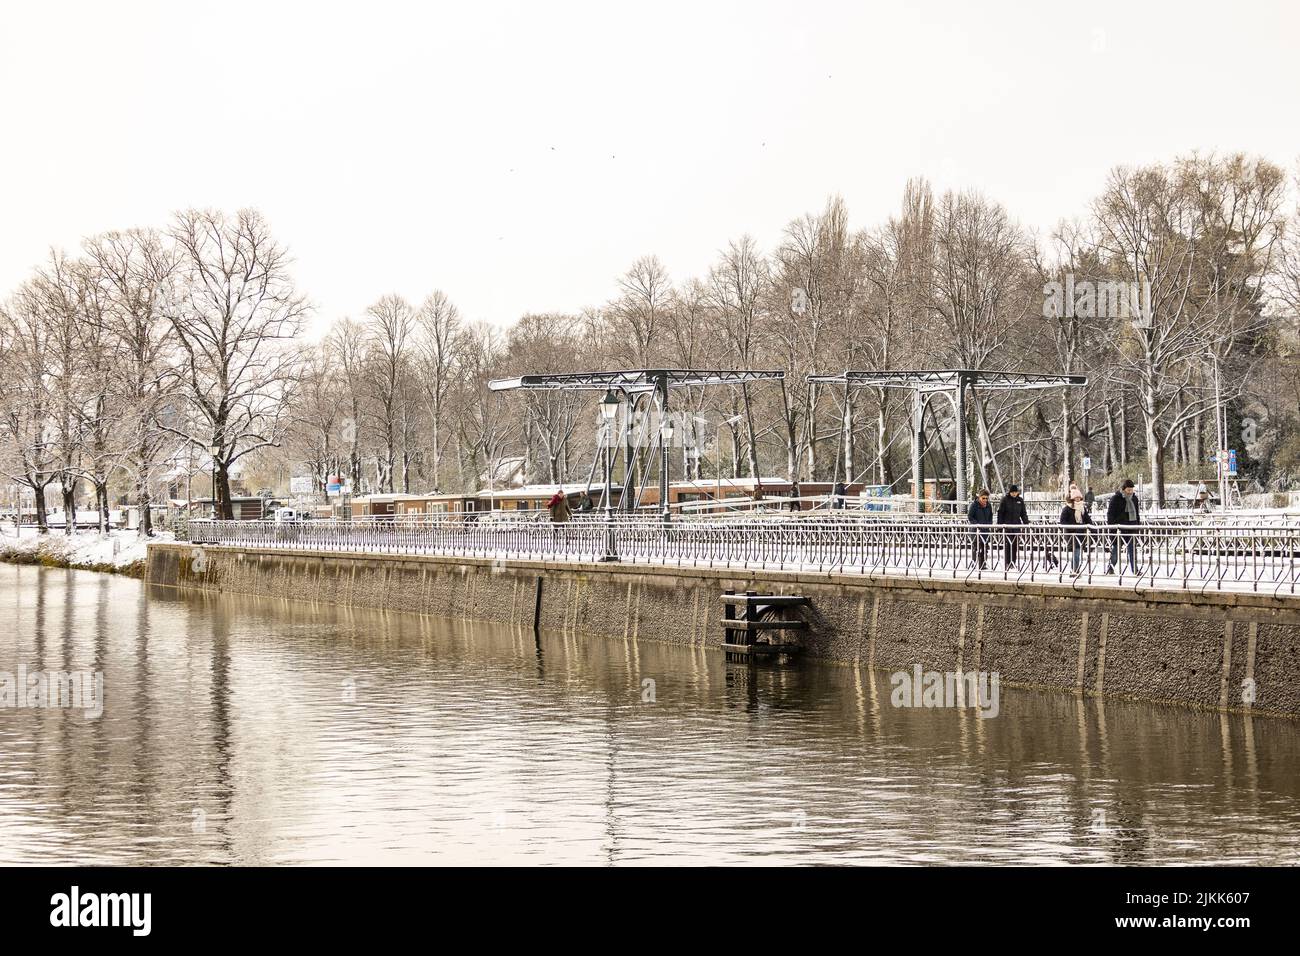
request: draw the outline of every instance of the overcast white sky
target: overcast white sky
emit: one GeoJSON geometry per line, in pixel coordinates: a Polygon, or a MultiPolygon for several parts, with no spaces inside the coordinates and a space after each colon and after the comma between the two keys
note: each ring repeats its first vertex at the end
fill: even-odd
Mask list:
{"type": "Polygon", "coordinates": [[[82,236],[111,228],[165,223],[171,210],[187,206],[258,207],[296,258],[296,274],[326,323],[394,290],[415,300],[442,287],[470,318],[507,323],[526,311],[574,311],[612,298],[615,279],[641,254],[657,253],[677,279],[704,272],[723,243],[748,231],[770,249],[789,220],[843,194],[855,226],[872,225],[895,211],[908,176],[927,175],[939,189],[974,187],[1003,202],[1024,225],[1046,233],[1060,218],[1080,215],[1112,165],[1163,160],[1190,149],[1257,152],[1294,170],[1300,150],[1299,6],[1285,2],[1025,4],[979,2],[505,3],[15,3],[5,0],[0,25],[0,294],[7,294],[53,246],[74,250],[82,236]]]}

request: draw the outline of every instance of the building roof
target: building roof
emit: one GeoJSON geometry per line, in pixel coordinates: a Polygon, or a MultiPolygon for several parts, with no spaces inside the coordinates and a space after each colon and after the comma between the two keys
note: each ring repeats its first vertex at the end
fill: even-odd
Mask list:
{"type": "Polygon", "coordinates": [[[577,494],[586,488],[585,483],[575,481],[565,485],[549,484],[541,484],[502,488],[482,488],[471,497],[524,497],[546,495],[551,495],[561,488],[565,488],[566,494],[577,494]]]}
{"type": "Polygon", "coordinates": [[[715,488],[720,485],[724,487],[753,487],[759,484],[765,485],[781,485],[790,483],[789,479],[776,477],[764,477],[757,479],[746,477],[725,477],[719,478],[677,480],[670,483],[672,488],[698,488],[702,489],[715,488]]]}

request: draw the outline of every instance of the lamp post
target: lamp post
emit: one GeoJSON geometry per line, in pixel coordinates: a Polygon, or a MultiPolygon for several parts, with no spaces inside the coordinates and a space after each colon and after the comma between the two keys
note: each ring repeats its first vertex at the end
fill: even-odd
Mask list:
{"type": "Polygon", "coordinates": [[[674,426],[672,420],[665,411],[660,430],[661,446],[660,491],[663,524],[667,525],[670,520],[669,485],[669,472],[671,457],[669,451],[674,434],[674,426]]]}
{"type": "Polygon", "coordinates": [[[1212,364],[1215,400],[1216,449],[1216,461],[1220,503],[1219,508],[1226,511],[1228,502],[1227,477],[1227,427],[1222,405],[1222,390],[1217,352],[1211,348],[1208,353],[1212,364]]]}
{"type": "Polygon", "coordinates": [[[621,402],[610,388],[599,406],[605,462],[605,476],[604,505],[606,529],[606,546],[602,561],[618,561],[614,533],[612,511],[612,472],[613,426],[621,402]]]}
{"type": "Polygon", "coordinates": [[[641,463],[640,450],[645,439],[644,429],[646,414],[633,396],[629,396],[627,417],[628,425],[625,429],[623,448],[624,454],[624,472],[623,481],[625,498],[620,499],[620,510],[630,512],[639,505],[643,483],[649,462],[641,463]]]}
{"type": "Polygon", "coordinates": [[[218,512],[216,486],[215,478],[217,462],[217,457],[221,450],[219,445],[214,444],[209,447],[211,458],[212,499],[212,509],[213,519],[215,520],[219,517],[218,512]]]}

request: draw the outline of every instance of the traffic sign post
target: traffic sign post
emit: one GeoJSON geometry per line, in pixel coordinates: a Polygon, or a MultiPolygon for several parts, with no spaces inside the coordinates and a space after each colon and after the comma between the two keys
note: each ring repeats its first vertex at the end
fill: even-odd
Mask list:
{"type": "Polygon", "coordinates": [[[1231,490],[1229,482],[1236,479],[1238,475],[1238,471],[1237,454],[1235,449],[1229,449],[1227,453],[1226,472],[1226,476],[1222,483],[1223,487],[1223,498],[1221,507],[1227,507],[1231,490]]]}

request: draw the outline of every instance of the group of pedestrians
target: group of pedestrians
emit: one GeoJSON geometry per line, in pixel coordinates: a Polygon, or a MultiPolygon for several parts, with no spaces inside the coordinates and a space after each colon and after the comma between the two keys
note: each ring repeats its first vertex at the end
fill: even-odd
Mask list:
{"type": "MultiPolygon", "coordinates": [[[[995,523],[1003,533],[1004,567],[1014,569],[1020,560],[1022,537],[1030,523],[1025,502],[1018,486],[1012,483],[1000,502],[995,515],[987,489],[982,489],[968,507],[968,521],[974,528],[972,555],[977,569],[984,570],[987,566],[989,543],[995,523]]],[[[1141,524],[1141,509],[1133,480],[1126,479],[1107,504],[1105,525],[1113,529],[1107,574],[1113,573],[1123,560],[1126,567],[1139,574],[1136,527],[1141,524]]],[[[1091,514],[1092,492],[1085,493],[1072,483],[1057,522],[1064,527],[1071,554],[1071,567],[1076,574],[1082,565],[1089,539],[1095,535],[1089,530],[1097,525],[1091,514]]],[[[1046,564],[1056,566],[1054,547],[1045,548],[1046,564]]]]}
{"type": "MultiPolygon", "coordinates": [[[[968,507],[968,521],[973,527],[972,554],[975,566],[982,571],[987,568],[989,547],[995,525],[1002,534],[1004,567],[1014,570],[1022,559],[1022,550],[1031,550],[1044,539],[1034,540],[1026,503],[1017,484],[1011,484],[994,511],[988,489],[982,489],[968,507]]],[[[1104,535],[1109,538],[1109,561],[1105,574],[1114,573],[1121,563],[1135,574],[1139,573],[1136,529],[1141,523],[1141,507],[1133,481],[1127,478],[1107,502],[1104,535]]],[[[1092,494],[1082,492],[1076,484],[1071,484],[1058,519],[1070,551],[1072,572],[1080,571],[1090,541],[1098,538],[1097,525],[1091,514],[1092,494]]],[[[559,488],[547,503],[550,520],[557,523],[568,522],[571,512],[568,496],[559,488]]],[[[1056,543],[1047,537],[1044,549],[1046,565],[1057,566],[1056,543]]],[[[576,509],[581,514],[591,513],[594,504],[588,492],[582,491],[576,509]]],[[[844,486],[837,482],[831,497],[833,508],[843,508],[844,486]]],[[[791,510],[800,507],[798,484],[792,486],[791,510]]]]}
{"type": "MultiPolygon", "coordinates": [[[[1012,483],[998,506],[995,523],[1004,528],[1004,565],[1009,568],[1016,566],[1020,553],[1020,536],[1029,521],[1026,507],[1018,486],[1012,483]]],[[[994,521],[994,514],[988,490],[983,488],[969,507],[968,518],[970,523],[977,526],[973,547],[974,556],[977,567],[982,570],[986,568],[988,543],[994,521]]]]}
{"type": "MultiPolygon", "coordinates": [[[[564,523],[570,519],[572,511],[568,500],[568,496],[561,486],[547,502],[546,506],[551,522],[556,523],[564,523]]],[[[584,515],[589,514],[593,511],[594,503],[588,491],[584,490],[580,493],[576,511],[584,515]]]]}

